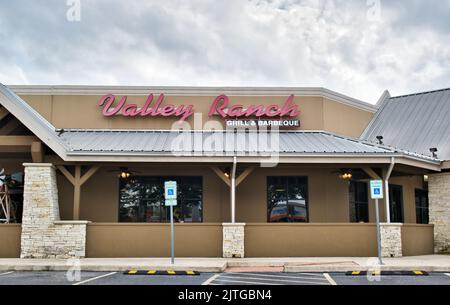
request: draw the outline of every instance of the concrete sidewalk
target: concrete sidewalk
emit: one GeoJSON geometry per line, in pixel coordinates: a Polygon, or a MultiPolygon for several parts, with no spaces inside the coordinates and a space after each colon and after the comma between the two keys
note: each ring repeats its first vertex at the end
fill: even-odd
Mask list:
{"type": "MultiPolygon", "coordinates": [[[[193,270],[201,272],[224,272],[228,268],[241,271],[257,271],[261,269],[274,268],[274,270],[283,270],[287,272],[340,272],[373,270],[376,266],[377,258],[367,258],[341,257],[339,258],[253,258],[235,259],[213,258],[179,258],[175,260],[175,265],[170,265],[170,258],[88,258],[77,260],[45,259],[0,259],[0,271],[63,271],[78,266],[84,271],[123,271],[131,269],[148,270],[165,270],[169,269],[178,271],[193,270]]],[[[450,272],[450,255],[430,255],[426,256],[395,258],[385,258],[381,271],[407,271],[418,270],[430,272],[450,272]]]]}

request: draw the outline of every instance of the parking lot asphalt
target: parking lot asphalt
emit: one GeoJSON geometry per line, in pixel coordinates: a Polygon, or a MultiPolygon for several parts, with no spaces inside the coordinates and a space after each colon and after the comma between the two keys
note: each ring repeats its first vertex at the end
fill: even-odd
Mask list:
{"type": "Polygon", "coordinates": [[[322,285],[450,285],[450,274],[438,273],[432,273],[428,276],[384,276],[378,277],[356,276],[349,276],[343,273],[223,273],[203,273],[197,276],[136,275],[127,275],[120,272],[82,272],[78,274],[70,272],[0,272],[0,285],[203,285],[322,285]]]}

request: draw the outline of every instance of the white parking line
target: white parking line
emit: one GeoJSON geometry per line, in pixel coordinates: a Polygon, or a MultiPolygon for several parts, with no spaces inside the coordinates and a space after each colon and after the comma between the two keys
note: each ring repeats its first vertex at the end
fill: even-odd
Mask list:
{"type": "Polygon", "coordinates": [[[323,282],[314,281],[296,280],[284,280],[277,278],[269,278],[247,277],[228,275],[224,275],[218,279],[219,281],[223,279],[235,279],[248,280],[246,279],[253,280],[261,281],[280,282],[306,284],[324,285],[328,285],[329,283],[325,281],[323,282]]]}
{"type": "Polygon", "coordinates": [[[444,274],[450,277],[450,273],[446,273],[444,274]]]}
{"type": "Polygon", "coordinates": [[[324,273],[323,275],[328,281],[331,285],[337,285],[337,284],[328,273],[324,273]]]}
{"type": "Polygon", "coordinates": [[[81,285],[85,283],[86,283],[102,278],[110,276],[115,274],[118,272],[113,272],[106,274],[92,278],[72,284],[73,285],[81,285]]]}
{"type": "MultiPolygon", "coordinates": [[[[266,283],[256,282],[248,281],[234,280],[230,279],[230,280],[219,278],[220,279],[216,279],[221,282],[238,283],[242,283],[254,285],[283,285],[281,284],[266,283]]],[[[214,283],[213,285],[215,285],[214,283]]]]}
{"type": "Polygon", "coordinates": [[[314,277],[316,278],[311,277],[301,276],[302,274],[300,276],[288,275],[274,275],[270,274],[250,273],[225,273],[224,275],[230,274],[235,275],[250,275],[262,277],[279,278],[284,278],[291,279],[289,278],[296,279],[300,279],[315,280],[319,280],[326,281],[323,277],[323,275],[322,274],[318,275],[321,277],[314,277]]]}
{"type": "Polygon", "coordinates": [[[211,285],[211,282],[215,280],[216,278],[220,276],[220,274],[216,274],[212,276],[202,283],[201,285],[211,285]]]}
{"type": "Polygon", "coordinates": [[[6,275],[14,273],[14,271],[12,271],[8,272],[0,273],[0,276],[6,275]]]}

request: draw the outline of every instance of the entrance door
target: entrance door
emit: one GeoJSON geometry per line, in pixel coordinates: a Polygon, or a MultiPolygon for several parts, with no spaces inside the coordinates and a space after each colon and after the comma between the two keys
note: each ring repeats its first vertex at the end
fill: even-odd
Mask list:
{"type": "Polygon", "coordinates": [[[390,185],[389,188],[390,210],[391,222],[398,223],[403,223],[404,221],[403,208],[403,193],[402,186],[396,185],[390,185]]]}

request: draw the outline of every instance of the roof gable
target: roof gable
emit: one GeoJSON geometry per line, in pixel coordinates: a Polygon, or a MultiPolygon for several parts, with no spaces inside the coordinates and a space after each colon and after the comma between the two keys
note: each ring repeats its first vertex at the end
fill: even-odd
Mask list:
{"type": "Polygon", "coordinates": [[[430,155],[430,148],[438,148],[438,158],[450,161],[450,89],[444,89],[435,91],[389,98],[380,108],[369,125],[361,137],[362,139],[373,142],[377,141],[376,136],[383,136],[383,142],[388,145],[424,155],[430,155]]]}

